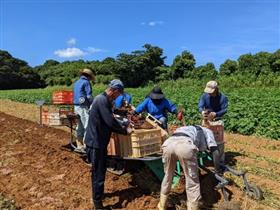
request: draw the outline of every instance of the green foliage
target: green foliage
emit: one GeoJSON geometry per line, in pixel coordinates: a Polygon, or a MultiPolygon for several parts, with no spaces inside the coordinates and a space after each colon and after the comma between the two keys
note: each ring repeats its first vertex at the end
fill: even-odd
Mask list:
{"type": "Polygon", "coordinates": [[[188,73],[193,71],[195,67],[195,64],[196,62],[194,57],[191,53],[187,51],[183,51],[181,55],[177,55],[175,58],[171,67],[173,72],[172,74],[172,78],[175,80],[179,78],[183,78],[184,75],[188,75],[188,73]]]}
{"type": "MultiPolygon", "coordinates": [[[[228,82],[228,80],[223,81],[217,80],[220,84],[221,90],[229,99],[229,106],[228,113],[224,116],[225,125],[225,129],[230,132],[239,133],[247,135],[257,135],[275,139],[280,139],[280,123],[279,119],[280,113],[280,88],[250,88],[246,87],[238,88],[233,88],[228,82]]],[[[205,86],[205,82],[191,79],[180,79],[176,81],[164,81],[157,84],[162,87],[162,88],[168,99],[169,99],[176,103],[178,107],[186,109],[185,116],[187,124],[200,124],[201,119],[197,107],[200,95],[201,95],[205,86]]],[[[45,99],[50,103],[52,91],[62,89],[66,89],[68,88],[55,86],[51,88],[26,90],[20,90],[0,91],[0,98],[6,98],[27,103],[33,103],[37,100],[41,99],[45,99]]],[[[126,91],[132,95],[133,105],[136,106],[140,103],[151,90],[154,84],[153,85],[141,88],[126,88],[126,91]]],[[[95,95],[102,92],[107,87],[104,85],[94,85],[93,90],[95,95]]],[[[170,115],[169,118],[169,123],[175,120],[174,116],[170,115]]]]}
{"type": "Polygon", "coordinates": [[[43,87],[45,86],[44,81],[42,81],[40,77],[26,62],[19,59],[17,59],[13,57],[6,51],[4,51],[0,50],[0,89],[5,89],[26,88],[36,88],[43,87]]]}
{"type": "Polygon", "coordinates": [[[94,82],[102,84],[107,84],[105,85],[109,84],[110,81],[116,78],[112,75],[97,75],[96,77],[96,81],[94,82]]]}
{"type": "Polygon", "coordinates": [[[114,70],[114,75],[118,78],[122,80],[126,86],[131,87],[137,87],[145,85],[150,81],[155,81],[157,74],[158,67],[164,66],[164,61],[165,57],[162,57],[163,51],[161,48],[152,46],[148,44],[142,46],[146,49],[142,51],[135,51],[130,54],[122,53],[117,56],[117,66],[114,70]]]}
{"type": "Polygon", "coordinates": [[[221,63],[220,70],[220,74],[223,75],[231,75],[237,72],[238,70],[238,63],[235,61],[228,59],[222,64],[221,63]]]}
{"type": "Polygon", "coordinates": [[[218,74],[213,63],[206,63],[208,64],[199,66],[193,70],[191,71],[186,72],[185,76],[183,77],[187,78],[190,78],[198,80],[206,79],[209,80],[215,80],[218,74]]]}

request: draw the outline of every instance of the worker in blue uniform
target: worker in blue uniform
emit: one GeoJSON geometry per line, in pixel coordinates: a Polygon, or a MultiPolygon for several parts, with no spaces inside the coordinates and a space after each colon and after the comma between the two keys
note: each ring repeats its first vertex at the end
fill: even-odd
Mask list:
{"type": "Polygon", "coordinates": [[[204,90],[204,92],[200,98],[198,106],[199,112],[204,116],[208,115],[206,116],[211,120],[212,120],[216,118],[220,118],[227,112],[228,102],[228,98],[223,94],[219,92],[218,83],[215,81],[209,81],[206,86],[204,90]]]}
{"type": "Polygon", "coordinates": [[[83,69],[80,73],[81,75],[79,79],[75,82],[73,88],[73,92],[74,112],[79,116],[78,123],[76,128],[77,136],[76,142],[76,146],[75,150],[76,152],[85,153],[85,151],[84,138],[87,125],[88,125],[89,111],[90,106],[93,100],[91,81],[94,81],[95,77],[93,73],[90,69],[83,69]]]}
{"type": "Polygon", "coordinates": [[[124,92],[124,93],[117,97],[115,101],[114,102],[114,109],[122,109],[120,108],[125,107],[131,104],[132,98],[128,93],[124,92]]]}
{"type": "Polygon", "coordinates": [[[112,132],[123,134],[128,134],[132,132],[132,129],[124,125],[119,123],[114,116],[112,112],[112,104],[115,99],[122,93],[124,88],[123,83],[119,80],[115,79],[110,82],[108,88],[102,93],[96,96],[93,101],[91,109],[90,109],[88,126],[86,132],[85,141],[86,147],[86,151],[88,159],[92,164],[92,194],[94,205],[94,209],[99,210],[104,209],[102,201],[104,197],[104,186],[106,170],[107,154],[107,147],[109,143],[112,132]]]}
{"type": "MultiPolygon", "coordinates": [[[[219,125],[220,123],[223,127],[223,123],[222,118],[227,111],[228,103],[228,98],[223,94],[219,91],[218,83],[215,81],[209,81],[206,85],[204,92],[200,98],[199,102],[198,107],[199,112],[201,113],[204,120],[211,121],[218,121],[219,119],[219,125]]],[[[224,142],[219,142],[217,138],[216,141],[218,145],[218,149],[220,153],[220,157],[221,165],[224,165],[225,163],[224,142]]],[[[208,125],[205,124],[206,128],[208,125]]]]}
{"type": "Polygon", "coordinates": [[[177,114],[177,109],[176,105],[169,100],[165,98],[165,96],[160,87],[156,86],[152,90],[148,96],[146,97],[144,101],[137,106],[135,110],[135,114],[139,114],[144,111],[148,112],[150,114],[158,120],[160,121],[160,125],[163,129],[167,129],[167,120],[168,122],[167,116],[167,112],[174,113],[172,114],[177,114]]]}

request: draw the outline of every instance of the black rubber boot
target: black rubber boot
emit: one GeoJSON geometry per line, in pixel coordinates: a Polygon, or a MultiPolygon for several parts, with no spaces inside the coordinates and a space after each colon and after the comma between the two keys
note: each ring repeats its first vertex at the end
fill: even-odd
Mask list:
{"type": "Polygon", "coordinates": [[[94,210],[105,210],[108,209],[104,207],[102,201],[98,201],[100,202],[94,202],[94,210]]]}

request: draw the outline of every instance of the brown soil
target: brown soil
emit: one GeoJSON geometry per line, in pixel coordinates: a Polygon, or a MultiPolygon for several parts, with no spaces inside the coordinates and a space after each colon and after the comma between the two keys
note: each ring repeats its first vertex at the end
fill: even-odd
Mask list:
{"type": "MultiPolygon", "coordinates": [[[[90,168],[79,155],[70,152],[62,146],[68,143],[69,133],[65,131],[41,126],[34,122],[38,122],[38,110],[36,106],[4,100],[0,100],[0,111],[16,116],[14,117],[0,112],[0,191],[6,196],[15,200],[18,206],[24,209],[90,209],[92,205],[91,197],[90,168]]],[[[257,171],[253,171],[248,174],[249,181],[258,185],[265,191],[265,200],[257,202],[250,199],[234,184],[228,187],[231,193],[231,203],[224,203],[220,191],[214,190],[215,179],[208,175],[201,175],[201,185],[203,198],[205,202],[205,209],[231,209],[237,209],[237,203],[241,205],[243,209],[280,209],[280,183],[273,176],[280,175],[277,166],[279,159],[279,152],[280,142],[255,137],[251,137],[234,134],[226,134],[227,160],[235,167],[256,167],[272,173],[271,177],[257,171]],[[243,154],[249,154],[246,158],[243,154]]],[[[105,187],[106,195],[105,204],[113,209],[155,209],[158,201],[158,191],[151,193],[140,189],[133,180],[137,177],[134,173],[119,176],[107,173],[105,187]]],[[[178,188],[174,189],[169,200],[169,209],[186,209],[185,204],[184,182],[182,181],[178,188]]]]}

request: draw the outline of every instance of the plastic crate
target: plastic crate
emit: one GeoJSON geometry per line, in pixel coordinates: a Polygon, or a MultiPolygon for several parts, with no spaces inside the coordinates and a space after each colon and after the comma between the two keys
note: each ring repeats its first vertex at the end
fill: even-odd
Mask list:
{"type": "Polygon", "coordinates": [[[157,128],[154,129],[140,129],[134,130],[131,135],[129,135],[113,134],[107,149],[108,149],[108,154],[111,155],[115,155],[123,157],[141,157],[153,154],[160,152],[161,146],[161,130],[157,128]]]}
{"type": "Polygon", "coordinates": [[[53,126],[57,126],[62,125],[61,118],[60,120],[59,112],[51,112],[48,114],[49,118],[49,125],[53,126]]]}
{"type": "Polygon", "coordinates": [[[70,91],[64,90],[62,91],[57,91],[53,92],[52,97],[52,103],[55,104],[73,104],[73,91],[70,91]]]}
{"type": "MultiPolygon", "coordinates": [[[[70,126],[70,122],[68,118],[67,119],[67,115],[72,113],[73,115],[73,108],[71,107],[61,107],[57,109],[46,110],[48,109],[43,109],[42,112],[42,124],[53,126],[62,126],[60,125],[70,126]]],[[[71,122],[75,124],[76,124],[76,121],[71,122]]]]}

